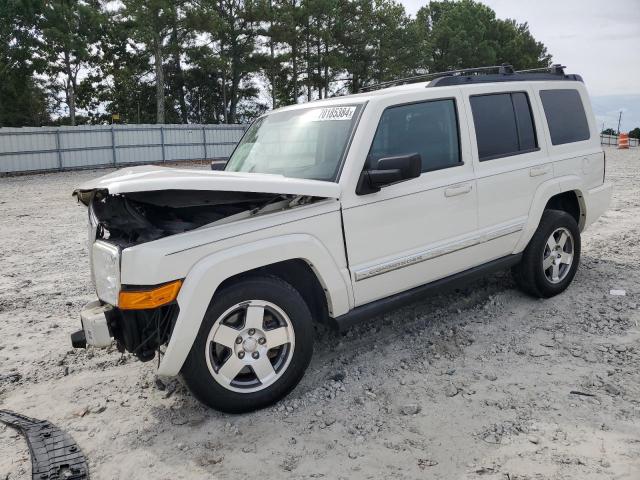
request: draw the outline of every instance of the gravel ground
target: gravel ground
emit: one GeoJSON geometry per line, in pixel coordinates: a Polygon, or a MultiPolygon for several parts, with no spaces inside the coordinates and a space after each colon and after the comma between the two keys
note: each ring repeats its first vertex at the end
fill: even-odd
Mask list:
{"type": "MultiPolygon", "coordinates": [[[[291,395],[272,408],[239,417],[204,409],[177,380],[165,384],[155,379],[155,362],[143,364],[114,350],[73,351],[68,334],[79,327],[79,309],[93,298],[86,248],[86,210],[69,196],[74,186],[105,171],[88,171],[0,178],[0,407],[51,421],[72,434],[86,455],[93,479],[140,478],[175,479],[295,478],[494,479],[640,479],[640,188],[640,151],[607,150],[608,176],[616,185],[612,209],[584,234],[582,264],[572,285],[564,294],[545,301],[532,299],[517,291],[507,273],[501,273],[450,294],[427,299],[371,321],[341,336],[329,331],[319,333],[315,356],[305,378],[291,395]],[[626,296],[611,296],[610,289],[625,289],[626,296]]],[[[0,480],[30,479],[29,453],[23,438],[11,429],[0,425],[0,480]]]]}

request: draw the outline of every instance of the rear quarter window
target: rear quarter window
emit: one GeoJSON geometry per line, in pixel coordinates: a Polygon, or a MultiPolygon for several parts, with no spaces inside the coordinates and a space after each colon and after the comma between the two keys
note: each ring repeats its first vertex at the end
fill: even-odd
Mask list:
{"type": "Polygon", "coordinates": [[[557,89],[555,90],[541,90],[540,95],[549,129],[551,140],[553,145],[559,145],[587,140],[590,138],[590,131],[583,104],[579,92],[574,89],[557,89]]]}

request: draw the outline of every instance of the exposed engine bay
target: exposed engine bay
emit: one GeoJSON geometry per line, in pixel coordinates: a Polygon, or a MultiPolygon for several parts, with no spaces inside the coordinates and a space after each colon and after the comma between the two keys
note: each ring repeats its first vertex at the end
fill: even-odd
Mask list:
{"type": "Polygon", "coordinates": [[[267,193],[197,190],[166,190],[133,192],[113,195],[104,190],[97,190],[90,192],[78,192],[78,199],[89,206],[90,221],[96,228],[96,238],[108,239],[112,243],[125,247],[156,240],[168,236],[215,224],[227,223],[271,212],[284,210],[315,201],[319,197],[267,193]]]}

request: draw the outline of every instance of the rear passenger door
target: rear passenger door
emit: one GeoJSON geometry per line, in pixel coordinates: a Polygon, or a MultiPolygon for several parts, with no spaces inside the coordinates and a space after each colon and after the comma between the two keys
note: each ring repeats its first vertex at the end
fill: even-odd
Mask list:
{"type": "Polygon", "coordinates": [[[527,88],[507,90],[501,85],[477,85],[464,90],[469,93],[466,98],[473,156],[478,187],[478,228],[486,240],[487,245],[483,252],[483,261],[489,261],[512,253],[526,223],[534,195],[540,184],[553,178],[553,165],[548,159],[546,145],[540,132],[541,118],[531,90],[527,88]]]}

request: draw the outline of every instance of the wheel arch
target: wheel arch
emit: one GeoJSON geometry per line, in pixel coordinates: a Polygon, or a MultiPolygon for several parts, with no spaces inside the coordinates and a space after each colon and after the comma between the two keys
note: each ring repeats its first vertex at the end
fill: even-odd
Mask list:
{"type": "Polygon", "coordinates": [[[327,290],[319,280],[317,274],[310,265],[309,263],[301,258],[297,258],[277,262],[242,272],[226,279],[218,286],[217,292],[230,285],[242,282],[244,279],[259,276],[275,276],[288,283],[300,293],[311,312],[314,321],[325,322],[329,315],[329,309],[327,295],[327,290]]]}
{"type": "Polygon", "coordinates": [[[573,175],[555,178],[540,185],[536,191],[529,213],[528,218],[519,241],[514,249],[513,253],[519,253],[523,251],[533,236],[539,224],[545,210],[550,209],[555,209],[564,211],[570,214],[576,221],[581,232],[586,224],[587,212],[583,186],[580,177],[573,175]]]}
{"type": "Polygon", "coordinates": [[[238,246],[212,254],[200,260],[189,270],[177,299],[180,310],[168,345],[158,370],[159,375],[174,376],[178,374],[198,333],[203,318],[213,296],[224,286],[255,274],[275,275],[290,283],[300,292],[304,299],[311,302],[312,314],[336,316],[347,312],[351,306],[349,284],[344,280],[349,277],[340,270],[346,270],[346,266],[339,266],[324,245],[313,236],[306,234],[291,234],[238,246]],[[324,308],[318,290],[321,289],[325,300],[324,308]],[[301,288],[299,282],[311,283],[301,288]]]}
{"type": "Polygon", "coordinates": [[[581,190],[568,190],[552,196],[546,203],[544,210],[551,209],[564,211],[570,214],[574,219],[578,225],[580,231],[582,231],[584,227],[586,219],[586,208],[583,196],[581,190]]]}

